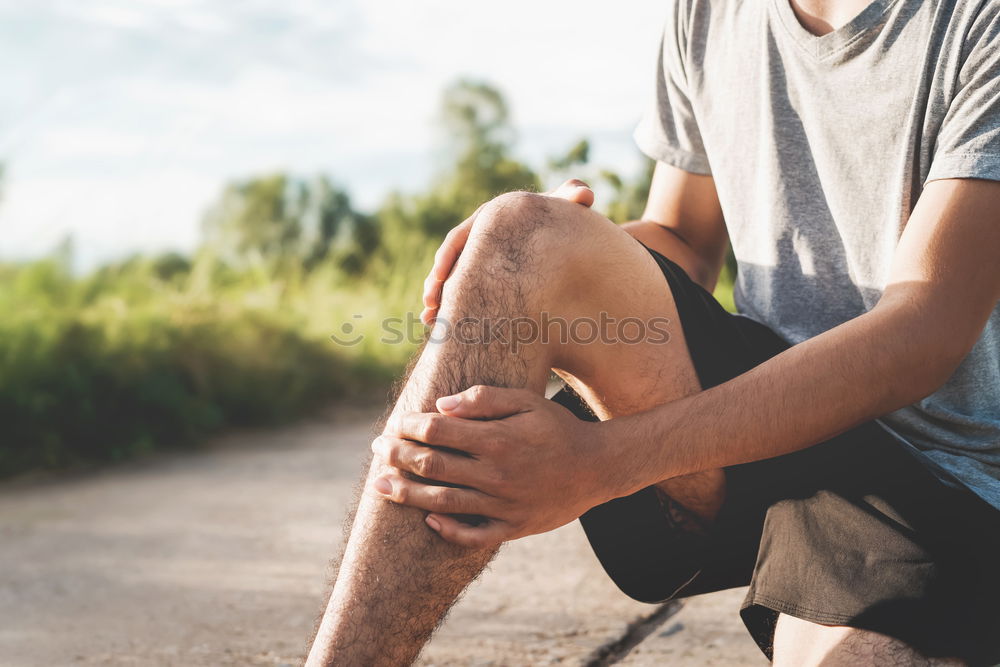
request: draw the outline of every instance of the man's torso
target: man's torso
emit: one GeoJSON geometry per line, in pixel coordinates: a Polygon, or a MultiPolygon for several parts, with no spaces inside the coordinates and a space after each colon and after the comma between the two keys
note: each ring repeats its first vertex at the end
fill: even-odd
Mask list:
{"type": "MultiPolygon", "coordinates": [[[[925,182],[946,177],[1000,178],[1000,59],[990,57],[990,49],[1000,50],[998,5],[960,0],[877,0],[845,26],[819,38],[800,25],[787,0],[693,0],[677,8],[664,40],[664,57],[684,98],[700,136],[680,140],[680,147],[705,156],[714,178],[739,266],[736,300],[739,311],[767,325],[795,344],[860,315],[874,307],[886,285],[896,245],[925,182]]],[[[884,424],[1000,508],[1000,307],[996,308],[973,351],[941,389],[923,401],[884,417],[884,424]]],[[[666,145],[673,140],[670,129],[655,140],[666,145]]]]}

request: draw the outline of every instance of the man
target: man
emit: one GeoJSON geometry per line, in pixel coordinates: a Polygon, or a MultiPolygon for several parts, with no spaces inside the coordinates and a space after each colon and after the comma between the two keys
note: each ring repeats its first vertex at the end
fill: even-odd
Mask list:
{"type": "Polygon", "coordinates": [[[602,336],[592,341],[494,336],[475,346],[444,335],[423,350],[379,439],[337,580],[308,664],[403,665],[414,658],[450,605],[505,540],[550,530],[579,517],[604,567],[625,592],[645,602],[750,584],[741,615],[754,638],[777,665],[991,663],[1000,661],[1000,310],[1000,5],[988,0],[673,0],[658,64],[655,103],[637,130],[638,145],[658,162],[643,221],[619,228],[589,208],[594,195],[577,181],[549,195],[507,194],[489,203],[449,234],[436,259],[425,293],[426,317],[443,322],[668,320],[669,342],[649,334],[631,345],[602,336]],[[737,316],[726,314],[710,297],[730,239],[738,262],[737,316]],[[591,421],[575,395],[541,398],[550,369],[557,371],[600,421],[591,421]]]}

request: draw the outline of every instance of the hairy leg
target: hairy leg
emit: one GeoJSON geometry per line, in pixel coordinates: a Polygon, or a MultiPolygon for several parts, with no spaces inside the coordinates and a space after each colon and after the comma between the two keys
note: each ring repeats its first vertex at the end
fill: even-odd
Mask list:
{"type": "Polygon", "coordinates": [[[774,641],[774,666],[779,667],[809,667],[813,666],[834,667],[880,667],[959,666],[966,663],[958,659],[942,658],[928,658],[898,639],[877,633],[844,626],[827,626],[817,624],[784,614],[780,614],[776,625],[774,641]]]}
{"type": "MultiPolygon", "coordinates": [[[[669,318],[670,343],[613,344],[605,342],[562,341],[558,331],[547,342],[537,339],[513,345],[509,337],[478,345],[462,344],[454,335],[425,347],[404,388],[394,411],[433,411],[435,399],[477,384],[529,388],[541,393],[551,368],[557,369],[583,396],[602,419],[639,411],[699,390],[674,307],[660,270],[645,250],[613,223],[594,212],[562,200],[516,192],[496,199],[483,208],[452,276],[445,285],[439,320],[456,323],[462,318],[478,321],[525,317],[541,319],[541,312],[565,321],[599,321],[602,313],[619,320],[630,317],[646,322],[656,318],[669,318]]],[[[423,523],[423,511],[392,505],[367,488],[384,470],[377,460],[370,469],[334,589],[309,658],[309,665],[340,664],[397,665],[412,661],[455,599],[492,557],[494,552],[461,548],[444,542],[423,523]]],[[[663,485],[680,502],[710,514],[722,493],[720,484],[710,475],[663,485]]]]}

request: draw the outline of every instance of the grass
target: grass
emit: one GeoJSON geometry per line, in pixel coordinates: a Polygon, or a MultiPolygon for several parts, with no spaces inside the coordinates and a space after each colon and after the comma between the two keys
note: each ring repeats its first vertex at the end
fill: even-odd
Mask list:
{"type": "Polygon", "coordinates": [[[347,279],[324,267],[309,274],[258,270],[220,275],[219,265],[207,257],[183,275],[159,276],[148,263],[105,270],[77,279],[51,260],[1,269],[0,274],[0,419],[4,425],[0,442],[0,476],[23,471],[122,460],[159,448],[192,446],[207,435],[229,426],[274,424],[297,418],[325,401],[359,395],[389,383],[415,349],[415,342],[386,345],[379,343],[381,319],[401,314],[409,300],[419,303],[419,285],[397,277],[382,285],[347,279]],[[356,346],[339,345],[329,336],[347,321],[364,337],[356,346]]]}

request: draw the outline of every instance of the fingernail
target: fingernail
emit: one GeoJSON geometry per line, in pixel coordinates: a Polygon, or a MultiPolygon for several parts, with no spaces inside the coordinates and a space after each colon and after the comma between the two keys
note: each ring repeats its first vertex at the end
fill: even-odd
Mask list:
{"type": "Polygon", "coordinates": [[[371,449],[373,453],[378,454],[381,447],[381,442],[382,438],[379,436],[373,440],[371,445],[371,449]]]}
{"type": "Polygon", "coordinates": [[[384,495],[390,495],[392,492],[392,485],[390,481],[384,477],[379,477],[374,481],[373,486],[376,491],[384,495]]]}
{"type": "Polygon", "coordinates": [[[428,525],[435,531],[438,532],[441,530],[441,526],[438,520],[432,516],[428,515],[425,520],[428,525]]]}
{"type": "Polygon", "coordinates": [[[440,398],[437,402],[437,406],[439,410],[452,410],[456,408],[461,401],[461,397],[457,395],[453,395],[440,398]]]}

